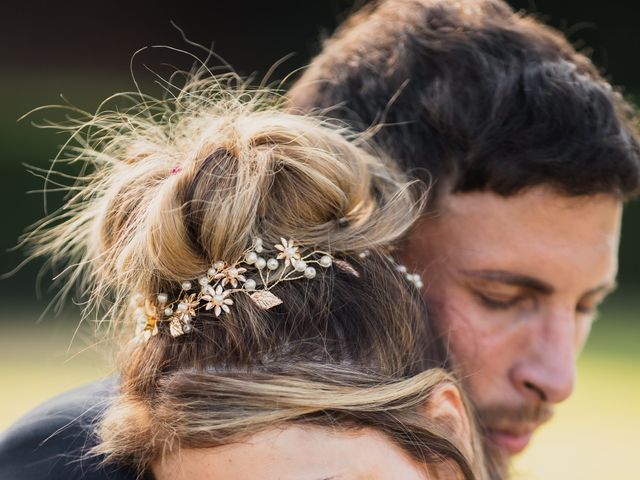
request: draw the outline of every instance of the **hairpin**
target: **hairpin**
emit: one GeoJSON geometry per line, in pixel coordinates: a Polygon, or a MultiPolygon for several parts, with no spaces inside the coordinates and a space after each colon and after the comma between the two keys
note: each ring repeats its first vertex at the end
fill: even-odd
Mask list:
{"type": "Polygon", "coordinates": [[[330,268],[336,261],[339,268],[345,269],[348,264],[351,273],[359,274],[346,261],[334,259],[329,253],[317,250],[306,253],[292,240],[281,239],[281,243],[274,245],[274,255],[267,259],[262,254],[266,251],[261,238],[256,238],[250,248],[243,252],[241,256],[233,262],[219,261],[214,262],[209,269],[194,282],[190,280],[181,281],[179,298],[171,301],[167,293],[158,293],[154,303],[140,294],[132,296],[132,307],[137,318],[136,341],[143,342],[157,334],[159,322],[168,322],[171,336],[177,337],[193,330],[192,322],[200,309],[211,310],[216,317],[231,311],[234,295],[245,294],[260,308],[267,310],[281,304],[282,300],[270,291],[281,282],[315,278],[317,272],[315,267],[330,268]]]}
{"type": "MultiPolygon", "coordinates": [[[[315,266],[328,268],[333,265],[345,272],[359,278],[360,274],[348,261],[334,258],[329,253],[317,250],[305,254],[293,240],[281,239],[281,243],[274,245],[274,255],[265,259],[265,248],[261,239],[256,237],[251,247],[244,251],[236,261],[228,262],[220,260],[213,263],[209,269],[195,281],[187,280],[180,282],[180,293],[176,299],[170,301],[168,293],[158,293],[154,302],[139,293],[134,295],[130,303],[136,317],[136,334],[135,339],[139,344],[158,334],[158,324],[164,322],[168,323],[170,333],[174,338],[191,332],[193,328],[192,322],[200,309],[211,311],[217,317],[230,312],[234,304],[233,297],[237,294],[246,294],[259,308],[267,310],[283,303],[281,299],[270,290],[281,282],[305,279],[314,279],[317,273],[315,266]]],[[[424,286],[419,274],[408,273],[407,268],[388,256],[387,260],[419,290],[424,286]]],[[[359,258],[366,258],[370,251],[364,251],[359,254],[359,258]]]]}

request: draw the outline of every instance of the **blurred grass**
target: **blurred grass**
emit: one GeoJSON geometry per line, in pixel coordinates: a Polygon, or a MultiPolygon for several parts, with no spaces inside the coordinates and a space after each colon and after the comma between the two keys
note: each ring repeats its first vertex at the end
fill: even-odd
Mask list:
{"type": "MultiPolygon", "coordinates": [[[[638,472],[637,457],[640,451],[640,323],[637,319],[640,306],[635,302],[626,306],[610,308],[594,326],[591,338],[578,364],[579,377],[576,391],[571,398],[557,409],[556,417],[538,433],[531,446],[514,464],[514,478],[525,480],[548,480],[637,479],[638,472]]],[[[91,343],[88,328],[81,330],[69,349],[73,329],[69,322],[60,321],[36,325],[34,320],[11,323],[22,327],[2,326],[0,338],[0,373],[2,394],[0,398],[0,431],[33,407],[51,396],[91,380],[110,373],[109,363],[98,348],[81,351],[91,343]]]]}
{"type": "Polygon", "coordinates": [[[98,348],[92,347],[88,328],[83,328],[74,336],[75,325],[67,319],[56,318],[40,324],[36,324],[37,314],[28,317],[23,314],[9,313],[7,317],[13,317],[14,321],[0,324],[0,392],[0,431],[7,427],[19,417],[49,397],[110,373],[108,356],[98,348]]]}

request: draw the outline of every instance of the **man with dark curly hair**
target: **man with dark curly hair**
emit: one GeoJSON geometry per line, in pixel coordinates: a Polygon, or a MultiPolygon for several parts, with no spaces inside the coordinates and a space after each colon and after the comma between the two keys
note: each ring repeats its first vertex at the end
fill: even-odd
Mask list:
{"type": "Polygon", "coordinates": [[[441,332],[447,339],[454,364],[474,402],[484,430],[485,446],[504,474],[509,458],[525,448],[537,427],[550,418],[553,406],[569,397],[574,387],[576,358],[586,340],[599,303],[615,286],[622,203],[638,194],[640,183],[640,150],[630,107],[602,76],[588,58],[576,51],[559,32],[514,11],[501,0],[390,0],[373,3],[350,17],[325,44],[289,94],[291,108],[304,111],[319,111],[363,131],[370,130],[377,143],[405,170],[431,184],[431,200],[422,222],[407,239],[404,260],[426,278],[424,294],[434,309],[441,332]]]}

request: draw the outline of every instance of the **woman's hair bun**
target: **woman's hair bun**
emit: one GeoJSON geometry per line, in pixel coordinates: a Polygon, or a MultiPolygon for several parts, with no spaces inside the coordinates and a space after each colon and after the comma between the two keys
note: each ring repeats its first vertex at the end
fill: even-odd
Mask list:
{"type": "Polygon", "coordinates": [[[88,119],[77,119],[77,128],[72,131],[72,157],[90,163],[92,172],[79,178],[73,189],[75,193],[58,216],[61,221],[40,225],[28,235],[35,256],[70,257],[76,263],[70,277],[90,280],[89,293],[95,301],[112,292],[151,291],[161,282],[195,278],[215,260],[233,260],[258,236],[273,244],[281,237],[294,238],[298,243],[326,250],[350,253],[393,244],[410,226],[420,211],[415,188],[386,164],[379,155],[343,127],[317,117],[295,115],[282,110],[280,96],[270,91],[226,88],[220,78],[203,79],[196,76],[187,81],[178,96],[155,100],[147,98],[125,109],[103,110],[88,119]]]}

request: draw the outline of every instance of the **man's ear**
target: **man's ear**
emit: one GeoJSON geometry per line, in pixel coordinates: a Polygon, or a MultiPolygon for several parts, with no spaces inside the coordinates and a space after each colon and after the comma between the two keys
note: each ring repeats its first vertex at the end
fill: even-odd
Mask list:
{"type": "Polygon", "coordinates": [[[461,396],[460,390],[452,382],[446,382],[437,386],[432,392],[425,406],[425,413],[429,419],[444,426],[452,435],[462,449],[467,458],[471,459],[473,455],[471,432],[471,424],[461,396]]]}

